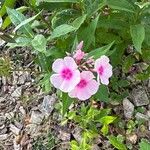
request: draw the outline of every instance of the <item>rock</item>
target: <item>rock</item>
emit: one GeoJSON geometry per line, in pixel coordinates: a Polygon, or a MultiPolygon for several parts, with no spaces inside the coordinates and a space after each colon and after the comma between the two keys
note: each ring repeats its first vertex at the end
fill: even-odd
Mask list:
{"type": "Polygon", "coordinates": [[[15,115],[14,112],[8,112],[10,113],[6,113],[5,116],[7,118],[10,120],[13,118],[14,118],[15,115]]]}
{"type": "Polygon", "coordinates": [[[148,105],[149,104],[149,100],[147,95],[145,91],[142,86],[138,86],[137,88],[133,89],[132,93],[133,99],[134,102],[136,106],[141,106],[148,105]]]}
{"type": "Polygon", "coordinates": [[[137,112],[135,116],[139,121],[141,119],[147,121],[149,120],[149,116],[145,115],[141,113],[137,112]]]}
{"type": "Polygon", "coordinates": [[[101,150],[99,146],[95,144],[92,146],[92,150],[101,150]]]}
{"type": "Polygon", "coordinates": [[[27,81],[30,81],[31,80],[31,76],[30,76],[29,72],[25,71],[26,72],[21,72],[21,74],[18,79],[18,83],[16,84],[23,84],[27,81]]]}
{"type": "Polygon", "coordinates": [[[24,116],[25,117],[26,116],[26,112],[24,108],[22,107],[24,106],[20,106],[19,109],[23,117],[24,116]]]}
{"type": "Polygon", "coordinates": [[[0,97],[0,103],[2,103],[6,101],[6,99],[2,97],[0,97]]]}
{"type": "Polygon", "coordinates": [[[0,141],[6,140],[8,138],[8,134],[4,134],[0,135],[0,141]]]}
{"type": "Polygon", "coordinates": [[[127,119],[131,119],[133,115],[134,111],[134,106],[126,97],[123,101],[123,103],[124,115],[127,119]]]}
{"type": "Polygon", "coordinates": [[[25,132],[26,130],[26,134],[27,133],[33,137],[38,134],[38,133],[41,128],[36,124],[28,124],[26,127],[25,132]]]}
{"type": "Polygon", "coordinates": [[[32,112],[30,120],[30,123],[35,124],[41,124],[44,118],[44,114],[37,110],[36,110],[32,111],[32,112]]]}
{"type": "Polygon", "coordinates": [[[61,130],[59,132],[58,138],[62,140],[63,141],[70,141],[71,135],[71,134],[65,131],[61,130]]]}
{"type": "Polygon", "coordinates": [[[0,128],[3,124],[4,126],[5,121],[5,117],[4,116],[0,116],[0,128]]]}
{"type": "Polygon", "coordinates": [[[16,125],[10,124],[10,129],[15,135],[19,135],[20,131],[20,129],[15,126],[16,125]]]}
{"type": "Polygon", "coordinates": [[[17,88],[16,89],[11,95],[12,97],[17,98],[21,97],[22,93],[22,86],[21,86],[17,88]]]}
{"type": "Polygon", "coordinates": [[[130,134],[128,135],[127,136],[127,140],[131,142],[132,144],[136,144],[137,140],[137,135],[135,134],[130,134]]]}
{"type": "Polygon", "coordinates": [[[56,101],[56,96],[54,93],[52,96],[48,95],[44,97],[43,103],[39,106],[39,110],[47,117],[50,115],[54,108],[54,105],[56,101]]]}
{"type": "Polygon", "coordinates": [[[82,129],[78,127],[75,127],[75,128],[72,132],[73,135],[76,140],[76,141],[80,142],[82,137],[81,138],[82,132],[81,134],[82,130],[82,129]]]}

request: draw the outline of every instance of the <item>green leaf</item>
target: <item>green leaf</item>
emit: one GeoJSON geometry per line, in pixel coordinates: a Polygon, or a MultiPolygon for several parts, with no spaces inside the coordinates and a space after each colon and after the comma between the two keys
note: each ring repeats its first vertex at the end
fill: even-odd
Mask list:
{"type": "Polygon", "coordinates": [[[36,50],[40,52],[41,52],[45,53],[46,49],[47,40],[46,39],[43,35],[39,34],[40,35],[36,35],[32,41],[31,40],[32,45],[34,48],[36,50]]]}
{"type": "Polygon", "coordinates": [[[135,60],[132,55],[129,55],[129,56],[125,58],[122,68],[122,69],[124,73],[128,73],[130,70],[135,61],[135,60]]]}
{"type": "Polygon", "coordinates": [[[53,2],[51,3],[56,2],[66,2],[75,3],[79,1],[77,0],[37,0],[38,4],[40,2],[53,2]]]}
{"type": "Polygon", "coordinates": [[[109,100],[109,95],[107,86],[103,85],[100,85],[100,87],[98,91],[95,96],[97,100],[97,101],[101,101],[108,102],[109,100]]]}
{"type": "Polygon", "coordinates": [[[0,16],[3,17],[5,15],[6,11],[6,7],[8,7],[13,8],[16,2],[16,0],[5,0],[5,1],[1,9],[0,10],[0,16]]]}
{"type": "Polygon", "coordinates": [[[142,139],[140,143],[139,142],[140,150],[150,150],[150,144],[146,139],[142,139]]]}
{"type": "Polygon", "coordinates": [[[107,4],[110,8],[124,11],[130,12],[134,12],[134,6],[131,4],[133,3],[131,3],[127,0],[106,0],[106,6],[107,4]]]}
{"type": "MultiPolygon", "coordinates": [[[[2,25],[2,28],[3,30],[8,27],[11,23],[10,17],[8,16],[7,16],[2,25]]],[[[23,6],[16,9],[16,10],[22,13],[23,12],[27,10],[29,8],[25,6],[23,6]]]]}
{"type": "Polygon", "coordinates": [[[94,46],[95,42],[95,33],[97,25],[97,23],[99,19],[99,14],[95,19],[91,21],[89,25],[85,28],[80,31],[82,32],[79,32],[79,36],[80,40],[84,40],[85,49],[88,49],[91,44],[93,44],[94,46]]]}
{"type": "Polygon", "coordinates": [[[19,37],[15,39],[15,43],[9,43],[6,45],[10,47],[8,48],[22,47],[26,46],[30,46],[31,45],[31,41],[32,39],[31,38],[23,37],[19,37]]]}
{"type": "Polygon", "coordinates": [[[114,44],[114,40],[113,42],[107,45],[96,49],[91,51],[91,52],[88,53],[88,57],[92,57],[93,55],[94,59],[100,58],[99,57],[106,54],[112,46],[114,44]]]}
{"type": "Polygon", "coordinates": [[[141,49],[143,41],[144,41],[145,35],[145,29],[143,25],[141,24],[137,24],[139,25],[134,25],[130,26],[130,31],[133,43],[136,49],[139,53],[141,53],[141,49]]]}
{"type": "Polygon", "coordinates": [[[103,124],[108,125],[109,125],[109,124],[114,122],[114,119],[115,121],[117,117],[109,116],[105,116],[101,118],[100,119],[99,121],[103,124]]]}
{"type": "Polygon", "coordinates": [[[68,96],[68,93],[62,93],[62,97],[63,111],[63,115],[65,115],[68,110],[69,106],[73,103],[73,99],[68,96]]]}
{"type": "Polygon", "coordinates": [[[38,16],[40,15],[42,11],[39,12],[39,13],[34,16],[23,21],[17,26],[16,27],[14,30],[15,33],[20,27],[21,27],[27,24],[32,21],[38,16]]]}
{"type": "Polygon", "coordinates": [[[108,134],[108,125],[105,125],[105,123],[101,129],[101,131],[103,134],[104,135],[108,134]]]}
{"type": "Polygon", "coordinates": [[[61,25],[55,28],[51,35],[48,39],[48,40],[60,37],[60,36],[65,35],[71,32],[76,30],[76,28],[72,26],[67,24],[62,24],[64,25],[61,25]]]}
{"type": "Polygon", "coordinates": [[[80,28],[80,27],[84,22],[86,18],[87,15],[86,14],[84,15],[79,17],[72,22],[72,26],[76,28],[76,30],[80,28]]]}
{"type": "MultiPolygon", "coordinates": [[[[7,12],[12,22],[15,26],[19,25],[22,21],[26,20],[26,18],[23,14],[18,11],[13,9],[7,8],[7,12]]],[[[20,28],[20,32],[21,31],[27,35],[31,37],[33,37],[33,33],[31,27],[30,28],[29,24],[27,24],[23,26],[20,28]]]]}
{"type": "Polygon", "coordinates": [[[110,142],[113,146],[119,150],[127,150],[126,146],[120,141],[117,139],[118,138],[112,135],[110,136],[108,136],[108,138],[110,142]]]}

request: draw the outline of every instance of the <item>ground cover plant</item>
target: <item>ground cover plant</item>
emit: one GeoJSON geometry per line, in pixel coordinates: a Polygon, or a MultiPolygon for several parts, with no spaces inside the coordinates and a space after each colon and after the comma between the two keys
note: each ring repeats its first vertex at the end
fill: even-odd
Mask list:
{"type": "Polygon", "coordinates": [[[120,150],[135,149],[146,150],[150,149],[150,65],[150,2],[147,0],[26,0],[22,1],[16,0],[2,0],[0,10],[0,45],[1,49],[0,58],[0,70],[1,84],[0,109],[2,112],[0,119],[5,116],[3,125],[7,124],[7,129],[0,131],[0,149],[6,149],[3,141],[8,140],[7,133],[16,129],[12,145],[13,149],[35,149],[39,150],[58,149],[84,150],[105,149],[116,149],[120,150]],[[8,117],[9,111],[4,111],[7,105],[5,101],[11,106],[18,104],[13,117],[8,117]],[[24,114],[20,118],[18,111],[24,114]],[[19,127],[15,124],[16,121],[21,124],[19,127]],[[16,73],[23,77],[16,78],[16,73]]]}

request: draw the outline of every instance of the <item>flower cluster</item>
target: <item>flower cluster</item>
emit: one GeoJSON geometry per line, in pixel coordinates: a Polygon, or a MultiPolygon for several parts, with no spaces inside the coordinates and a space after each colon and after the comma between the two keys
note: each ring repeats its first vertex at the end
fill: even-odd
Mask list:
{"type": "Polygon", "coordinates": [[[59,89],[64,92],[67,92],[70,97],[73,98],[77,98],[80,100],[86,100],[88,99],[97,92],[99,87],[100,83],[107,85],[109,84],[109,79],[112,75],[112,67],[109,62],[109,58],[108,57],[104,55],[95,61],[91,58],[86,58],[87,54],[86,54],[81,50],[83,45],[83,41],[78,45],[75,53],[71,56],[67,56],[63,59],[56,59],[52,66],[52,70],[56,73],[50,77],[50,80],[54,87],[59,89]],[[97,75],[97,82],[95,79],[94,73],[98,74],[97,75]]]}

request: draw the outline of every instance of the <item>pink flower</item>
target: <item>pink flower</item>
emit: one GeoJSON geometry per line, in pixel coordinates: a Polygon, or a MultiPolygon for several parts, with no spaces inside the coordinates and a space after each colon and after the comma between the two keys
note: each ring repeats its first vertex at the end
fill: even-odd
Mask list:
{"type": "Polygon", "coordinates": [[[65,57],[64,59],[58,59],[53,63],[52,68],[55,73],[56,71],[56,74],[53,74],[50,78],[51,83],[55,86],[54,87],[59,89],[64,92],[69,92],[74,89],[75,86],[79,83],[80,79],[80,74],[79,70],[77,70],[78,67],[75,62],[73,58],[69,57],[65,57]]]}
{"type": "Polygon", "coordinates": [[[80,81],[76,86],[70,93],[69,91],[69,96],[73,98],[78,98],[80,100],[86,100],[90,98],[90,97],[96,93],[99,87],[99,84],[93,79],[94,77],[93,73],[89,71],[84,71],[80,74],[81,78],[80,81]]]}
{"type": "Polygon", "coordinates": [[[109,83],[109,79],[112,75],[112,67],[109,62],[109,58],[106,56],[104,55],[102,56],[98,59],[95,61],[95,70],[98,74],[98,76],[100,79],[102,84],[108,85],[109,83]]]}
{"type": "Polygon", "coordinates": [[[82,60],[85,55],[85,53],[81,50],[83,46],[83,41],[81,41],[78,45],[76,51],[75,55],[74,53],[74,57],[78,62],[79,60],[80,62],[81,58],[82,60]]]}

